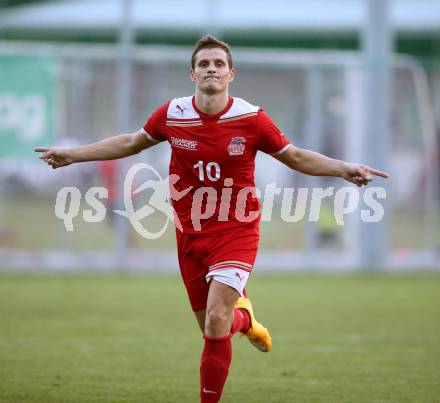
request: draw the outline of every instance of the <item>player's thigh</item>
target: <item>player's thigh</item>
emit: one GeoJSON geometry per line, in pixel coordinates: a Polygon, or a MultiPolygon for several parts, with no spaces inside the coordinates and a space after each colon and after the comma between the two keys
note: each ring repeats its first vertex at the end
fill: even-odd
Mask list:
{"type": "Polygon", "coordinates": [[[219,282],[214,279],[211,282],[209,289],[208,297],[207,302],[207,309],[208,311],[211,307],[221,305],[232,309],[240,296],[237,290],[223,283],[219,282]]]}

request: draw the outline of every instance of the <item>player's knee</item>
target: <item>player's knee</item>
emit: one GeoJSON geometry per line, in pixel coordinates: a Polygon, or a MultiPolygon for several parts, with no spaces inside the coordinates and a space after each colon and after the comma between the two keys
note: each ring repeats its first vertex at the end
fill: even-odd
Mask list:
{"type": "Polygon", "coordinates": [[[229,316],[228,313],[225,308],[221,307],[214,307],[212,308],[207,310],[205,322],[205,329],[209,328],[210,329],[214,330],[218,328],[222,328],[227,324],[229,320],[229,316]]]}

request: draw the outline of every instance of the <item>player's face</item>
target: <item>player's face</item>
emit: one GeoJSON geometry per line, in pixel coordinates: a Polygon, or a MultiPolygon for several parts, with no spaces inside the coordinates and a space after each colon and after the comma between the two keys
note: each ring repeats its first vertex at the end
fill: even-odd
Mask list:
{"type": "Polygon", "coordinates": [[[196,83],[196,89],[208,94],[213,94],[222,92],[228,89],[229,83],[233,80],[235,72],[234,69],[229,67],[226,51],[220,48],[214,48],[210,49],[202,49],[196,54],[195,68],[190,70],[191,79],[196,83]]]}

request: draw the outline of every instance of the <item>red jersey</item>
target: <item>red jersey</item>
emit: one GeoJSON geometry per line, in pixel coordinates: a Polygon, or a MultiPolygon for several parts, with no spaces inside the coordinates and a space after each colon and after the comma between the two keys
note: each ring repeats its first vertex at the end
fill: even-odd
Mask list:
{"type": "Polygon", "coordinates": [[[260,206],[255,190],[254,175],[255,157],[258,150],[273,155],[279,154],[287,149],[289,142],[266,113],[262,109],[236,97],[230,97],[226,109],[216,114],[206,114],[196,108],[194,96],[172,99],[157,109],[143,127],[147,138],[158,142],[168,141],[172,150],[169,171],[170,175],[177,175],[179,179],[170,189],[174,209],[185,233],[200,234],[210,234],[232,229],[252,222],[258,227],[260,206]],[[185,194],[181,199],[177,194],[185,194]]]}

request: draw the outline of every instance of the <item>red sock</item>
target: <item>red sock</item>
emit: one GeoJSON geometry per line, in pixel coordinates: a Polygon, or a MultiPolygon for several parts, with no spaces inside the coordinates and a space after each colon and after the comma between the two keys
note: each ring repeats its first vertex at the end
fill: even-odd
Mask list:
{"type": "Polygon", "coordinates": [[[217,402],[220,400],[223,388],[227,378],[232,357],[231,333],[226,336],[218,338],[213,338],[204,336],[205,344],[201,359],[200,376],[200,391],[201,403],[208,403],[217,402]]]}
{"type": "Polygon", "coordinates": [[[233,322],[231,328],[231,334],[233,334],[239,331],[245,333],[249,330],[251,324],[250,317],[246,310],[242,309],[238,309],[234,308],[234,317],[233,322]]]}

